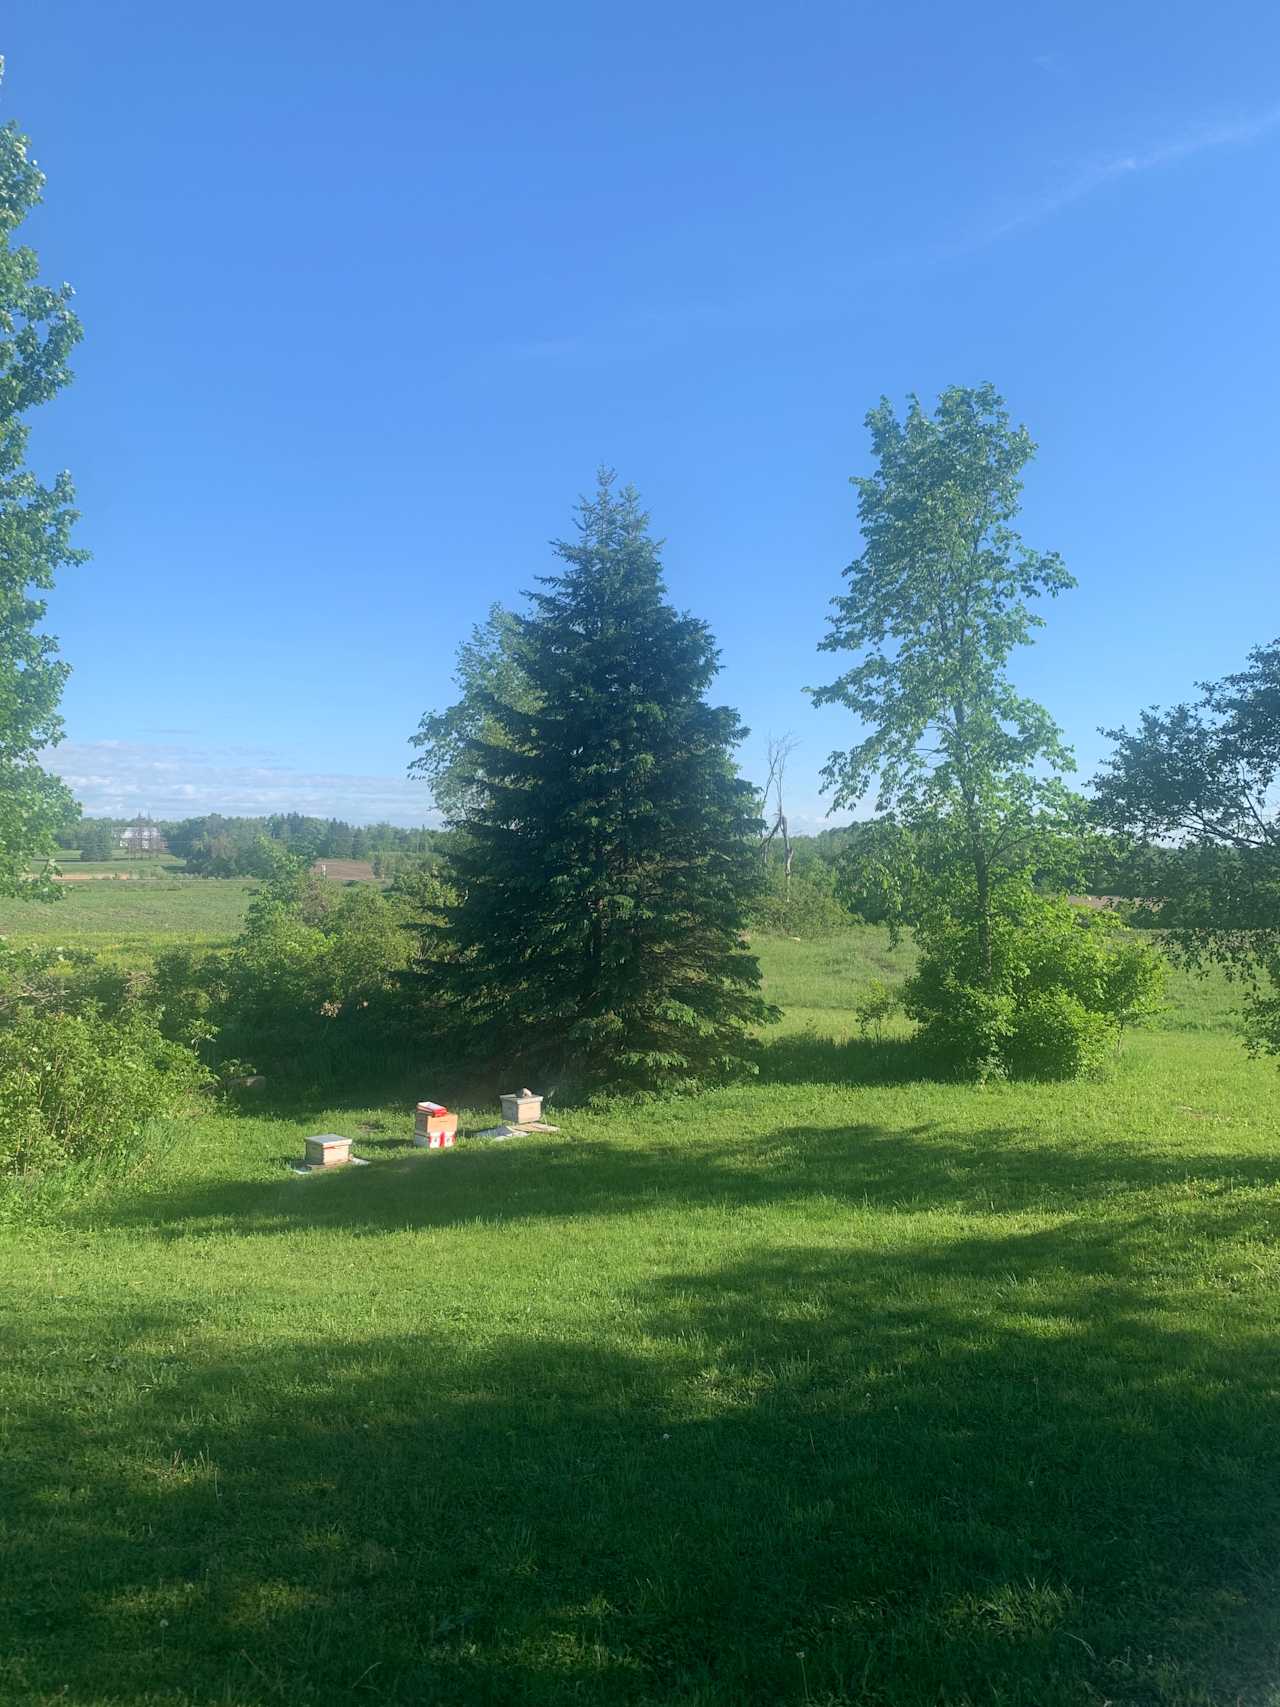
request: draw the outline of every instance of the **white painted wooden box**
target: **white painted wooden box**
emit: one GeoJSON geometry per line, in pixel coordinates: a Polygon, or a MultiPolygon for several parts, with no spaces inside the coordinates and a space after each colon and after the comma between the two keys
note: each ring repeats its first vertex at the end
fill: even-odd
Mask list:
{"type": "Polygon", "coordinates": [[[500,1095],[502,1118],[506,1123],[516,1125],[532,1123],[541,1120],[542,1114],[543,1097],[525,1089],[518,1093],[500,1095]]]}
{"type": "Polygon", "coordinates": [[[310,1167],[331,1167],[343,1165],[350,1161],[351,1139],[334,1134],[324,1134],[305,1138],[305,1161],[310,1167]]]}

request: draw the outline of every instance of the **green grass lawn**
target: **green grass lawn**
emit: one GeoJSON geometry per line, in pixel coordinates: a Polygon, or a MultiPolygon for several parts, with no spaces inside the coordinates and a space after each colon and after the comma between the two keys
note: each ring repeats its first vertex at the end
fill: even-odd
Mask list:
{"type": "Polygon", "coordinates": [[[110,876],[63,885],[58,901],[48,903],[0,898],[0,935],[19,943],[36,943],[88,949],[128,963],[140,962],[158,949],[191,942],[211,946],[230,941],[239,930],[254,884],[236,879],[199,879],[177,876],[137,875],[138,869],[158,862],[126,861],[99,868],[91,865],[76,869],[125,873],[130,880],[122,881],[110,876]]]}
{"type": "MultiPolygon", "coordinates": [[[[1280,1702],[1280,1074],[1247,1058],[1223,1025],[1224,989],[1183,985],[1179,1013],[1128,1040],[1111,1079],[1076,1086],[966,1088],[916,1078],[902,1040],[851,1040],[846,1006],[857,980],[901,966],[880,933],[859,931],[825,944],[761,943],[771,994],[788,1012],[769,1042],[762,1082],[682,1102],[562,1115],[562,1133],[429,1155],[406,1148],[407,1104],[228,1110],[175,1129],[135,1178],[65,1202],[56,1218],[6,1232],[0,1375],[0,1534],[7,1580],[0,1613],[0,1700],[24,1704],[539,1703],[1263,1707],[1280,1702]],[[306,1132],[348,1132],[372,1165],[319,1179],[286,1172],[306,1132]]],[[[418,1094],[452,1097],[425,1050],[418,1094]]]]}

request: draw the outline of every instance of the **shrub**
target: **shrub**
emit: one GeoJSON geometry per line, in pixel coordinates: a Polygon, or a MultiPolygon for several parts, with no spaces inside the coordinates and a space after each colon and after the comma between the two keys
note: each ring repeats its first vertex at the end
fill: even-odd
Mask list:
{"type": "Polygon", "coordinates": [[[241,934],[229,950],[210,954],[179,949],[158,958],[148,996],[166,1036],[197,1047],[207,1063],[293,1075],[330,1073],[339,1059],[395,1046],[402,1040],[404,999],[399,982],[414,944],[404,927],[404,904],[367,885],[339,888],[303,874],[287,874],[254,899],[241,934]]]}
{"type": "Polygon", "coordinates": [[[903,1010],[903,991],[876,978],[867,983],[854,1003],[853,1014],[863,1038],[873,1033],[876,1043],[882,1040],[884,1024],[903,1010]]]}
{"type": "Polygon", "coordinates": [[[0,938],[0,1026],[23,1008],[44,1012],[81,1012],[91,1007],[109,1015],[121,1012],[129,1001],[132,990],[131,976],[117,967],[105,964],[89,951],[59,947],[20,947],[0,938]]]}
{"type": "Polygon", "coordinates": [[[195,1049],[203,1057],[216,1058],[211,1046],[217,1035],[226,986],[226,955],[218,951],[183,946],[158,953],[146,981],[145,1002],[165,1037],[195,1049]]]}
{"type": "Polygon", "coordinates": [[[991,977],[981,978],[976,926],[966,920],[938,918],[919,925],[920,962],[904,990],[906,1012],[920,1023],[920,1045],[947,1069],[971,1078],[997,1074],[1033,1079],[1068,1079],[1099,1068],[1125,1026],[1157,1008],[1164,978],[1164,961],[1150,945],[1133,940],[1113,914],[1072,907],[1064,898],[1039,895],[1022,883],[1009,883],[998,894],[993,924],[991,977]]]}
{"type": "Polygon", "coordinates": [[[1256,989],[1246,998],[1244,1009],[1244,1033],[1250,1054],[1280,1056],[1280,957],[1275,957],[1269,965],[1271,990],[1256,989]]]}
{"type": "Polygon", "coordinates": [[[29,1007],[15,1012],[0,1033],[0,1165],[7,1171],[35,1170],[88,1157],[111,1158],[127,1153],[151,1119],[176,1113],[205,1076],[192,1052],[162,1037],[153,1019],[135,1008],[113,1019],[90,1007],[81,1012],[41,1012],[29,1007]]]}
{"type": "Polygon", "coordinates": [[[871,1033],[879,1044],[884,1034],[884,1024],[903,1010],[903,992],[880,978],[872,978],[853,1004],[853,1015],[858,1023],[858,1030],[864,1037],[871,1033]]]}
{"type": "Polygon", "coordinates": [[[782,865],[773,864],[768,869],[764,888],[751,905],[750,923],[761,932],[808,938],[822,937],[854,923],[850,912],[834,892],[834,879],[829,866],[816,866],[804,871],[793,871],[789,894],[782,865]]]}

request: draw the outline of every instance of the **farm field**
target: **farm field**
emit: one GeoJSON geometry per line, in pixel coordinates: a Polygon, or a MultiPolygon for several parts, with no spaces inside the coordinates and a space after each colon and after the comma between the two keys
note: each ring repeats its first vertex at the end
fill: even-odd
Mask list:
{"type": "MultiPolygon", "coordinates": [[[[229,941],[237,934],[255,884],[240,879],[206,879],[150,875],[120,882],[110,876],[63,886],[59,899],[51,904],[0,898],[0,935],[17,942],[87,949],[129,965],[143,961],[153,951],[186,943],[214,946],[229,941]]],[[[135,869],[153,862],[132,861],[101,868],[105,871],[135,869]]]]}
{"type": "MultiPolygon", "coordinates": [[[[848,1002],[858,982],[902,967],[882,932],[856,931],[823,943],[761,942],[770,993],[788,1016],[769,1036],[761,1082],[682,1101],[560,1114],[561,1133],[428,1155],[406,1147],[411,1095],[453,1096],[437,1069],[376,1106],[252,1105],[207,1114],[157,1140],[134,1178],[46,1205],[45,1223],[7,1229],[3,1292],[0,1700],[34,1704],[384,1702],[1171,1704],[1280,1703],[1279,1078],[1226,1031],[1223,988],[1182,985],[1180,1011],[1129,1040],[1112,1078],[1080,1086],[966,1088],[914,1078],[900,1040],[849,1040],[848,1002]],[[372,1165],[321,1179],[287,1172],[304,1134],[349,1133],[372,1165]]],[[[463,1114],[464,1131],[494,1118],[488,1105],[463,1114]]]]}
{"type": "Polygon", "coordinates": [[[171,875],[184,869],[186,862],[183,858],[169,853],[140,856],[120,856],[104,860],[87,859],[81,851],[59,849],[53,862],[62,873],[69,875],[90,872],[99,874],[108,872],[139,876],[171,875]]]}

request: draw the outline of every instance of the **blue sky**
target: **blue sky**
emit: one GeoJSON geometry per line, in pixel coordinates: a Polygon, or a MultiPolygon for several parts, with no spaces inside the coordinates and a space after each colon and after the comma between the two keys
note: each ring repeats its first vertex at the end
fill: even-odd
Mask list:
{"type": "Polygon", "coordinates": [[[0,27],[4,116],[20,120],[49,179],[45,205],[27,227],[50,277],[74,282],[86,328],[74,387],[38,416],[32,454],[42,470],[73,470],[92,564],[64,575],[49,616],[74,671],[65,699],[68,740],[55,759],[92,811],[305,810],[422,822],[423,792],[403,779],[408,737],[424,707],[448,703],[453,650],[490,603],[528,587],[602,460],[640,487],[661,536],[673,600],[710,620],[724,653],[720,690],[752,727],[743,765],[759,774],[767,733],[796,733],[790,805],[805,829],[820,824],[819,767],[856,733],[838,708],[811,709],[802,689],[835,672],[815,647],[858,536],[850,475],[868,467],[863,415],[878,397],[992,379],[1039,442],[1021,525],[1030,544],[1062,551],[1080,583],[1016,667],[1020,685],[1055,712],[1089,772],[1106,746],[1094,731],[1240,664],[1248,647],[1279,633],[1280,8],[1259,4],[654,4],[630,8],[273,0],[190,8],[152,0],[10,0],[0,27]]]}

